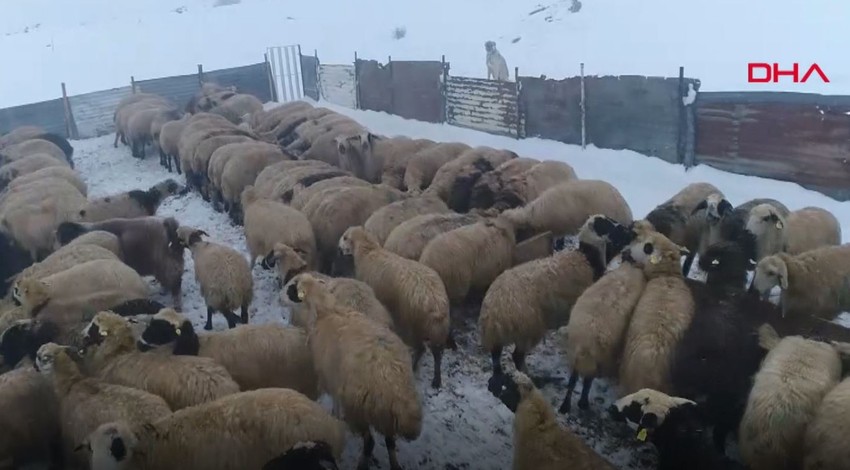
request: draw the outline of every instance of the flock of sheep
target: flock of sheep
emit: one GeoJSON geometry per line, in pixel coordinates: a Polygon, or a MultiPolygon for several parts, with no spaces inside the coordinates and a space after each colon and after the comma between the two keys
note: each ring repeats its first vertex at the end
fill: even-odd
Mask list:
{"type": "Polygon", "coordinates": [[[336,469],[348,429],[364,440],[358,469],[371,466],[375,431],[384,437],[392,470],[398,470],[397,439],[414,440],[421,436],[424,411],[415,378],[426,349],[435,363],[431,387],[442,388],[442,355],[460,353],[454,336],[467,320],[477,319],[483,352],[493,361],[488,389],[515,413],[513,469],[594,469],[615,467],[556,419],[556,411],[538,390],[546,377],[531,377],[525,359],[550,332],[560,338],[569,381],[559,412],[569,413],[579,377],[582,381],[577,407],[588,410],[591,385],[597,377],[616,381],[621,399],[607,412],[638,424],[636,438],[658,447],[660,469],[850,469],[850,451],[841,432],[850,427],[850,379],[843,380],[842,359],[850,356],[850,331],[828,320],[850,308],[850,245],[841,245],[841,229],[834,215],[814,206],[792,211],[775,199],[757,199],[734,206],[709,183],[691,183],[639,220],[617,189],[605,181],[582,179],[565,163],[521,157],[508,150],[376,135],[347,116],[299,100],[267,111],[255,97],[207,82],[183,109],[156,94],[136,93],[123,99],[115,113],[116,137],[141,159],[152,146],[163,166],[185,177],[185,185],[170,178],[150,188],[89,200],[84,181],[74,169],[70,143],[37,127],[21,127],[0,138],[0,357],[0,469],[45,460],[64,468],[119,469],[336,469]],[[250,260],[234,249],[205,239],[207,232],[155,214],[163,199],[193,190],[244,228],[250,260]],[[254,268],[277,272],[281,302],[290,309],[289,325],[250,323],[254,268]],[[197,333],[182,311],[183,256],[188,248],[207,311],[206,331],[220,312],[230,329],[197,333]],[[171,307],[153,301],[143,276],[151,276],[172,296],[171,307]],[[725,456],[728,435],[736,436],[743,464],[725,456]],[[707,276],[704,282],[687,278],[695,259],[707,276]],[[333,398],[332,413],[315,402],[323,393],[333,398]],[[774,286],[782,290],[779,307],[767,300],[774,286]]]}

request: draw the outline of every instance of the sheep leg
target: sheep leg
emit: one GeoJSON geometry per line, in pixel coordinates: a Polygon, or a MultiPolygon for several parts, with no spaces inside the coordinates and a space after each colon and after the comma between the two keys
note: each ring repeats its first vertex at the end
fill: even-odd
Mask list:
{"type": "Polygon", "coordinates": [[[248,304],[243,304],[241,307],[241,320],[243,324],[248,324],[249,320],[248,311],[248,304]]]}
{"type": "Polygon", "coordinates": [[[432,381],[432,387],[438,390],[441,386],[441,364],[443,352],[443,348],[439,347],[433,347],[432,345],[431,350],[434,361],[434,373],[432,381]]]}
{"type": "Polygon", "coordinates": [[[526,353],[515,346],[515,350],[512,354],[512,358],[517,370],[526,373],[526,365],[525,363],[526,353]]]}
{"type": "Polygon", "coordinates": [[[182,279],[179,279],[171,289],[171,293],[174,306],[174,309],[179,312],[182,311],[182,279]]]}
{"type": "Polygon", "coordinates": [[[227,310],[221,310],[226,319],[228,324],[229,329],[235,328],[241,319],[236,315],[232,312],[227,310]]]}
{"type": "Polygon", "coordinates": [[[686,279],[691,269],[691,267],[695,256],[695,252],[691,251],[685,258],[685,260],[683,266],[683,275],[686,279]]]}
{"type": "Polygon", "coordinates": [[[418,372],[421,359],[425,352],[425,348],[423,344],[416,345],[413,355],[413,365],[414,373],[418,372]]]}
{"type": "Polygon", "coordinates": [[[213,308],[208,306],[207,309],[207,319],[206,323],[204,327],[205,330],[211,330],[213,329],[212,324],[212,317],[215,311],[213,308]]]}
{"type": "Polygon", "coordinates": [[[582,390],[578,405],[580,409],[585,410],[589,408],[589,393],[591,389],[592,384],[595,378],[591,376],[584,376],[582,384],[582,390]]]}
{"type": "Polygon", "coordinates": [[[120,136],[120,132],[118,131],[116,131],[115,135],[114,144],[114,148],[117,148],[117,144],[120,136]]]}
{"type": "Polygon", "coordinates": [[[501,364],[501,358],[503,347],[496,347],[491,352],[491,358],[493,369],[493,374],[494,376],[502,374],[503,370],[501,364]]]}
{"type": "Polygon", "coordinates": [[[579,376],[577,371],[573,370],[568,380],[567,388],[565,396],[563,401],[559,409],[559,413],[566,414],[570,412],[571,404],[571,397],[573,393],[577,383],[579,376]]]}
{"type": "Polygon", "coordinates": [[[385,443],[387,448],[389,460],[390,468],[392,470],[402,470],[397,458],[397,453],[396,442],[395,438],[391,437],[385,437],[385,443]]]}
{"type": "Polygon", "coordinates": [[[364,443],[363,447],[363,451],[359,462],[357,468],[359,470],[367,470],[370,466],[370,461],[374,450],[375,442],[370,430],[367,429],[363,435],[364,443]]]}

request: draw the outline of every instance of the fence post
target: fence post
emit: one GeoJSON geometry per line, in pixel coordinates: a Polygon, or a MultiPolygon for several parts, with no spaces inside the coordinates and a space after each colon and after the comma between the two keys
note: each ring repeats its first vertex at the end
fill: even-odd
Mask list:
{"type": "Polygon", "coordinates": [[[134,78],[134,76],[131,76],[131,88],[132,94],[136,94],[136,86],[134,78]]]}
{"type": "Polygon", "coordinates": [[[322,100],[323,96],[321,84],[320,70],[320,64],[318,56],[317,49],[314,49],[315,65],[316,68],[315,73],[316,79],[317,101],[322,100]]]}
{"type": "Polygon", "coordinates": [[[517,133],[516,138],[521,139],[523,134],[522,127],[522,122],[521,97],[520,98],[521,91],[521,86],[519,78],[519,71],[518,67],[515,67],[515,76],[516,98],[516,105],[517,133]]]}
{"type": "Polygon", "coordinates": [[[393,73],[392,60],[391,56],[388,56],[388,64],[390,80],[390,91],[389,89],[390,95],[390,105],[389,114],[396,114],[394,103],[395,104],[394,94],[395,88],[393,78],[393,73]]]}
{"type": "Polygon", "coordinates": [[[677,153],[678,163],[682,164],[686,164],[685,159],[685,134],[686,130],[684,97],[686,92],[684,78],[684,67],[680,65],[679,70],[678,93],[678,130],[677,153]]]}
{"type": "Polygon", "coordinates": [[[580,104],[581,114],[581,143],[583,151],[586,147],[586,123],[585,119],[586,115],[586,103],[585,86],[584,67],[584,63],[580,63],[580,84],[581,100],[580,104]]]}
{"type": "Polygon", "coordinates": [[[358,56],[355,50],[354,56],[355,60],[354,64],[355,82],[355,109],[360,109],[360,101],[361,93],[360,88],[359,71],[358,56]]]}
{"type": "Polygon", "coordinates": [[[448,123],[447,108],[447,78],[449,66],[445,60],[445,55],[442,55],[441,60],[442,67],[441,88],[441,118],[443,123],[448,123]]]}
{"type": "Polygon", "coordinates": [[[270,96],[273,101],[277,102],[278,100],[276,87],[274,81],[272,72],[269,60],[269,56],[268,53],[264,53],[264,59],[266,67],[267,79],[269,84],[270,92],[270,96]]]}
{"type": "Polygon", "coordinates": [[[77,139],[78,135],[74,121],[72,112],[67,94],[66,88],[66,84],[62,81],[61,85],[63,101],[63,111],[66,130],[66,136],[70,139],[77,139]]]}

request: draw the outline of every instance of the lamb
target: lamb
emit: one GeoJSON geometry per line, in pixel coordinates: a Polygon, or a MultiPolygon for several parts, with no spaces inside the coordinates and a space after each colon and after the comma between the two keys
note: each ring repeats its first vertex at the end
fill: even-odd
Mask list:
{"type": "Polygon", "coordinates": [[[305,207],[303,211],[312,225],[316,239],[320,272],[330,273],[340,238],[349,227],[363,224],[377,209],[403,198],[403,193],[395,189],[382,185],[361,187],[348,187],[327,195],[333,188],[318,193],[313,199],[317,201],[316,206],[312,209],[305,207]]]}
{"type": "Polygon", "coordinates": [[[11,190],[21,187],[42,179],[51,178],[59,178],[63,179],[74,186],[83,196],[87,196],[87,185],[76,171],[68,167],[62,166],[53,166],[44,168],[16,178],[10,181],[7,187],[11,190]]]}
{"type": "Polygon", "coordinates": [[[481,298],[497,277],[512,265],[514,248],[516,243],[514,225],[502,216],[494,219],[488,219],[443,233],[433,238],[423,249],[419,262],[429,267],[438,273],[444,284],[452,305],[459,306],[468,301],[472,303],[481,298]]]}
{"type": "Polygon", "coordinates": [[[339,240],[339,247],[341,254],[353,256],[356,278],[370,286],[374,291],[376,298],[393,314],[393,320],[403,340],[414,349],[414,368],[417,368],[427,343],[434,359],[434,376],[432,382],[433,388],[441,388],[441,363],[443,350],[449,342],[450,321],[448,296],[439,276],[435,271],[412,260],[406,259],[382,249],[375,238],[361,226],[348,228],[339,240]]]}
{"type": "Polygon", "coordinates": [[[268,141],[276,141],[282,145],[287,145],[298,136],[293,131],[300,125],[309,120],[314,119],[330,114],[338,114],[324,107],[312,108],[307,109],[292,111],[278,121],[271,130],[262,134],[264,139],[268,141]]]}
{"type": "Polygon", "coordinates": [[[751,208],[745,221],[745,228],[748,233],[749,242],[752,250],[753,260],[757,262],[767,256],[775,254],[784,250],[788,242],[786,229],[787,225],[786,219],[772,204],[764,203],[751,208]]]}
{"type": "Polygon", "coordinates": [[[188,179],[195,179],[198,177],[193,175],[191,169],[191,161],[194,155],[195,149],[205,140],[212,137],[227,135],[236,136],[244,136],[255,138],[257,137],[249,131],[238,128],[222,117],[215,115],[205,113],[202,118],[198,118],[199,114],[190,119],[188,124],[181,134],[178,145],[179,167],[184,169],[188,179]]]}
{"type": "Polygon", "coordinates": [[[312,400],[319,396],[317,378],[313,369],[313,360],[307,345],[307,336],[303,329],[275,324],[253,325],[244,325],[220,332],[197,335],[191,322],[184,316],[171,309],[164,309],[155,314],[138,340],[138,348],[144,350],[172,343],[173,355],[183,355],[208,357],[225,367],[243,392],[263,388],[287,388],[298,391],[312,400]]]}
{"type": "Polygon", "coordinates": [[[249,148],[245,148],[244,153],[239,153],[227,161],[222,171],[220,188],[225,205],[229,205],[229,212],[234,222],[241,221],[242,216],[240,198],[243,191],[246,187],[254,184],[256,178],[263,168],[271,164],[291,158],[280,151],[276,146],[269,144],[262,145],[257,144],[249,148]]]}
{"type": "Polygon", "coordinates": [[[180,112],[170,104],[163,106],[156,106],[135,111],[130,116],[127,122],[127,127],[124,134],[130,145],[132,155],[137,158],[144,158],[146,153],[146,147],[150,144],[156,142],[151,132],[154,121],[165,120],[178,120],[181,116],[180,112]]]}
{"type": "Polygon", "coordinates": [[[638,425],[637,440],[642,441],[650,440],[658,450],[658,469],[663,470],[676,470],[680,469],[699,470],[716,470],[721,469],[744,470],[744,467],[706,444],[703,438],[705,410],[696,402],[678,397],[673,397],[651,389],[642,389],[616,401],[608,410],[616,422],[628,420],[638,425]]]}
{"type": "Polygon", "coordinates": [[[792,212],[787,217],[786,224],[788,245],[784,248],[786,252],[792,255],[797,255],[810,250],[826,246],[836,246],[841,244],[842,233],[840,224],[834,215],[827,210],[817,207],[808,206],[792,212]]]}
{"type": "Polygon", "coordinates": [[[125,136],[130,118],[133,114],[144,109],[170,107],[171,103],[165,98],[154,94],[144,93],[136,93],[125,97],[119,102],[113,115],[113,121],[115,125],[116,133],[113,145],[117,148],[117,144],[120,139],[125,146],[128,142],[125,136]]]}
{"type": "MultiPolygon", "coordinates": [[[[201,108],[201,100],[213,95],[223,92],[232,92],[234,95],[236,91],[236,86],[224,86],[217,83],[209,82],[203,82],[201,87],[188,101],[185,107],[185,112],[189,114],[195,114],[203,111],[201,108]]],[[[209,102],[205,102],[205,106],[209,106],[209,102]]]]}
{"type": "Polygon", "coordinates": [[[389,138],[376,135],[370,132],[364,132],[357,135],[347,137],[343,136],[337,137],[340,167],[369,182],[386,184],[397,189],[403,189],[405,172],[409,160],[416,152],[433,146],[435,142],[425,139],[412,139],[405,137],[397,137],[389,138]]]}
{"type": "Polygon", "coordinates": [[[30,155],[41,154],[48,155],[60,161],[67,163],[69,167],[73,168],[73,162],[68,160],[65,153],[62,148],[50,141],[40,138],[25,141],[21,143],[4,148],[0,154],[0,162],[7,163],[15,161],[30,155]]]}
{"type": "Polygon", "coordinates": [[[134,337],[128,320],[106,310],[96,314],[84,331],[85,350],[83,368],[88,374],[110,383],[137,388],[161,396],[173,411],[212,401],[239,392],[239,387],[223,366],[208,358],[145,353],[137,351],[134,337]]]}
{"type": "Polygon", "coordinates": [[[86,222],[101,222],[109,219],[120,218],[132,218],[150,216],[154,215],[166,197],[187,193],[188,189],[180,186],[174,179],[167,179],[153,186],[146,191],[134,190],[103,197],[89,201],[86,207],[80,210],[80,220],[86,222]]]}
{"type": "Polygon", "coordinates": [[[683,277],[680,260],[682,248],[672,242],[662,234],[656,232],[640,235],[623,254],[625,260],[631,259],[641,265],[648,282],[634,310],[628,329],[619,374],[621,394],[628,395],[646,387],[666,394],[671,391],[670,367],[675,349],[691,322],[696,306],[692,295],[683,277]]]}
{"type": "Polygon", "coordinates": [[[729,241],[740,243],[748,252],[753,260],[756,255],[753,235],[747,230],[746,225],[752,209],[762,204],[771,204],[782,217],[787,217],[790,212],[785,205],[776,200],[765,198],[751,200],[734,207],[725,199],[718,199],[717,195],[712,195],[710,199],[707,199],[696,206],[693,212],[705,210],[707,226],[707,241],[706,247],[722,241],[729,241]]]}
{"type": "Polygon", "coordinates": [[[3,431],[0,435],[0,464],[6,468],[20,468],[27,464],[49,459],[60,436],[59,410],[58,399],[50,383],[30,366],[22,367],[0,375],[0,422],[3,426],[3,431]]]}
{"type": "Polygon", "coordinates": [[[316,241],[312,226],[304,214],[279,202],[257,198],[257,192],[254,186],[247,186],[241,196],[241,203],[245,211],[244,228],[247,246],[250,256],[250,268],[254,267],[257,257],[267,257],[275,249],[275,245],[279,243],[285,244],[300,253],[310,270],[317,266],[316,241]]]}
{"type": "Polygon", "coordinates": [[[445,214],[435,214],[419,215],[399,224],[388,236],[384,243],[384,248],[405,258],[415,260],[419,260],[425,247],[432,239],[440,234],[468,225],[473,224],[483,219],[477,214],[458,214],[450,212],[445,214]]]}
{"type": "MultiPolygon", "coordinates": [[[[333,136],[335,144],[338,136],[357,133],[365,130],[361,125],[349,117],[332,111],[315,119],[307,120],[295,127],[291,135],[281,138],[280,143],[285,146],[286,150],[299,154],[304,153],[322,138],[326,139],[333,136]]],[[[329,154],[324,155],[331,160],[339,161],[336,157],[329,154]]]]}
{"type": "Polygon", "coordinates": [[[479,146],[468,150],[441,166],[437,171],[431,183],[422,195],[435,195],[443,199],[454,211],[465,212],[469,209],[470,194],[475,183],[484,173],[491,171],[508,160],[518,158],[516,153],[506,150],[499,150],[484,146],[479,146]]]}
{"type": "Polygon", "coordinates": [[[526,375],[520,372],[514,372],[509,374],[505,373],[492,377],[488,382],[488,390],[515,414],[513,429],[514,452],[512,470],[534,469],[545,470],[560,470],[566,468],[580,470],[615,469],[613,465],[598,454],[578,436],[558,424],[554,410],[543,395],[526,375]]]}
{"type": "Polygon", "coordinates": [[[804,442],[807,425],[812,422],[824,397],[841,379],[841,360],[837,351],[832,345],[795,336],[789,336],[780,339],[775,330],[766,325],[759,329],[759,342],[769,351],[755,377],[739,430],[739,448],[743,462],[754,470],[800,468],[803,462],[804,442]]]}
{"type": "MultiPolygon", "coordinates": [[[[279,152],[271,145],[266,143],[256,142],[235,142],[230,144],[226,144],[216,149],[210,157],[207,169],[208,185],[207,193],[210,200],[212,201],[214,209],[218,211],[230,209],[225,200],[221,191],[222,183],[222,177],[226,166],[229,161],[241,153],[252,150],[248,147],[254,147],[253,150],[258,150],[264,152],[279,152]]],[[[256,179],[250,183],[256,184],[256,179]]],[[[268,166],[274,166],[274,164],[268,166]]]]}
{"type": "MultiPolygon", "coordinates": [[[[296,191],[302,192],[318,183],[323,183],[316,189],[310,189],[307,196],[311,197],[318,192],[332,186],[340,188],[344,186],[371,186],[368,182],[350,176],[348,172],[328,165],[323,162],[309,161],[310,164],[295,168],[282,175],[273,183],[266,185],[266,189],[263,194],[266,198],[283,202],[291,205],[295,196],[296,191]],[[329,179],[339,178],[345,176],[356,179],[358,184],[338,185],[330,185],[323,182],[329,179]]],[[[305,206],[309,199],[305,199],[301,207],[305,206]]]]}
{"type": "Polygon", "coordinates": [[[501,184],[497,193],[494,194],[492,206],[499,211],[522,206],[535,199],[547,189],[561,183],[578,179],[572,167],[562,162],[546,160],[536,163],[528,169],[519,174],[507,177],[501,184]]]}
{"type": "Polygon", "coordinates": [[[312,324],[315,320],[315,313],[308,310],[304,304],[299,302],[297,298],[297,286],[301,277],[308,275],[327,281],[329,292],[333,294],[339,304],[349,309],[360,312],[369,318],[395,331],[394,323],[391,316],[385,307],[377,298],[373,289],[367,283],[351,278],[333,278],[314,271],[307,272],[299,269],[297,263],[300,258],[290,250],[281,254],[280,265],[287,264],[295,268],[288,273],[288,280],[281,290],[280,297],[282,304],[290,309],[290,324],[309,331],[312,324]]]}
{"type": "Polygon", "coordinates": [[[580,375],[584,378],[580,399],[578,403],[580,409],[587,409],[589,405],[589,394],[593,380],[597,377],[616,377],[620,355],[623,348],[628,327],[635,307],[646,285],[646,279],[641,268],[625,261],[618,268],[608,272],[581,293],[573,306],[567,325],[558,330],[562,348],[567,360],[571,373],[566,394],[558,412],[563,414],[569,413],[571,405],[571,396],[580,375]]]}
{"type": "Polygon", "coordinates": [[[528,352],[540,342],[548,329],[558,328],[567,322],[572,308],[582,292],[602,276],[609,261],[631,241],[628,229],[609,218],[601,215],[594,215],[588,219],[579,233],[579,249],[575,251],[562,251],[550,257],[529,262],[506,270],[495,279],[483,298],[479,320],[482,347],[490,353],[494,375],[502,374],[501,357],[504,346],[514,344],[515,348],[512,356],[517,370],[525,372],[525,358],[528,352]]]}
{"type": "Polygon", "coordinates": [[[248,308],[253,298],[253,280],[250,267],[242,254],[232,248],[223,245],[202,240],[200,236],[209,236],[205,231],[181,225],[177,230],[178,238],[183,246],[191,251],[195,268],[195,275],[207,308],[207,319],[204,330],[212,330],[212,316],[215,311],[221,312],[227,320],[229,328],[235,328],[240,319],[232,311],[241,307],[241,323],[248,324],[248,308]]]}
{"type": "Polygon", "coordinates": [[[200,142],[195,148],[192,156],[188,159],[193,177],[192,183],[205,199],[209,201],[209,163],[214,152],[219,148],[225,145],[235,143],[245,143],[258,142],[251,137],[242,135],[230,135],[227,134],[210,137],[200,142]]]}
{"type": "Polygon", "coordinates": [[[332,128],[321,134],[312,141],[308,149],[302,153],[298,154],[299,147],[297,142],[292,145],[286,147],[287,151],[291,151],[297,154],[300,160],[317,160],[325,162],[335,166],[340,167],[340,163],[338,153],[338,144],[337,137],[342,136],[356,134],[367,131],[364,127],[351,119],[335,124],[332,128]]]}
{"type": "Polygon", "coordinates": [[[620,192],[613,186],[601,180],[576,180],[559,184],[546,190],[536,199],[522,207],[504,211],[502,215],[514,223],[518,230],[518,240],[521,241],[533,235],[548,231],[557,238],[576,234],[588,218],[595,214],[605,215],[622,225],[629,225],[633,220],[632,211],[620,192]]]}
{"type": "Polygon", "coordinates": [[[850,310],[850,244],[835,246],[827,246],[808,251],[795,256],[785,253],[779,253],[763,258],[756,266],[752,289],[760,294],[763,298],[767,298],[774,287],[779,286],[781,290],[780,305],[783,317],[787,315],[814,315],[822,318],[831,319],[841,312],[850,310]]]}
{"type": "Polygon", "coordinates": [[[282,200],[293,208],[301,210],[305,207],[316,194],[328,188],[335,187],[339,188],[359,186],[361,187],[370,186],[370,183],[356,177],[347,175],[341,172],[332,170],[328,171],[317,172],[312,175],[302,178],[292,189],[291,199],[287,202],[288,194],[284,193],[282,200]]]}
{"type": "Polygon", "coordinates": [[[322,281],[305,275],[298,284],[297,297],[316,312],[317,318],[309,333],[308,343],[312,351],[321,384],[341,407],[346,421],[354,432],[363,436],[364,444],[358,468],[368,468],[374,444],[371,427],[384,436],[391,470],[401,470],[396,454],[396,437],[412,440],[418,438],[421,433],[423,410],[416,387],[410,355],[403,341],[387,328],[369,319],[359,312],[350,311],[338,305],[322,281]]]}
{"type": "Polygon", "coordinates": [[[152,275],[171,294],[175,309],[182,310],[182,276],[184,267],[183,248],[177,237],[177,230],[179,223],[173,218],[141,217],[132,219],[112,219],[95,223],[80,223],[66,222],[59,225],[56,231],[56,237],[59,243],[63,245],[86,233],[100,230],[112,233],[118,237],[125,262],[142,276],[152,275]]]}
{"type": "MultiPolygon", "coordinates": [[[[78,245],[94,245],[105,249],[111,252],[119,259],[123,260],[124,255],[121,249],[120,241],[117,236],[109,232],[103,231],[92,231],[94,232],[89,232],[69,242],[65,247],[72,247],[78,245]]],[[[61,246],[56,246],[57,250],[61,249],[61,246]]],[[[50,259],[49,255],[46,259],[50,259]]]]}
{"type": "Polygon", "coordinates": [[[467,144],[453,142],[455,143],[439,143],[433,146],[420,150],[411,156],[404,173],[404,187],[413,194],[417,194],[429,186],[440,167],[456,158],[471,148],[467,144]]]}
{"type": "Polygon", "coordinates": [[[451,212],[442,199],[435,197],[422,197],[412,197],[394,202],[383,207],[374,212],[364,223],[364,228],[376,238],[379,244],[383,245],[390,233],[400,224],[419,215],[430,214],[446,214],[451,212]]]}
{"type": "Polygon", "coordinates": [[[694,255],[698,253],[702,256],[706,246],[700,246],[702,234],[707,231],[707,223],[704,209],[694,210],[702,203],[710,198],[714,201],[724,199],[724,194],[712,184],[704,182],[696,182],[686,186],[666,201],[658,205],[646,216],[645,220],[652,224],[655,230],[669,238],[673,242],[688,249],[690,253],[686,258],[684,270],[684,275],[687,276],[693,261],[694,255]]]}
{"type": "Polygon", "coordinates": [[[826,394],[826,395],[819,405],[815,414],[807,427],[804,442],[805,455],[803,468],[810,470],[818,469],[829,470],[840,470],[850,459],[850,453],[842,436],[846,435],[847,424],[850,420],[850,378],[846,378],[826,394]]]}
{"type": "Polygon", "coordinates": [[[268,199],[275,199],[274,194],[276,186],[284,180],[291,180],[286,184],[295,185],[295,181],[301,178],[323,173],[327,171],[340,172],[342,171],[324,162],[309,160],[293,160],[291,161],[282,161],[265,167],[260,173],[255,180],[254,185],[257,190],[260,197],[268,199]]]}
{"type": "Polygon", "coordinates": [[[33,154],[0,166],[0,189],[4,189],[13,180],[19,177],[30,174],[42,169],[52,167],[60,167],[71,168],[66,162],[58,160],[46,154],[33,154]]]}
{"type": "MultiPolygon", "coordinates": [[[[101,246],[94,246],[89,243],[78,243],[76,247],[70,244],[58,249],[39,263],[34,264],[20,272],[16,277],[18,279],[28,278],[33,279],[40,279],[60,272],[75,266],[89,261],[100,260],[118,260],[119,258],[115,252],[101,246]]],[[[105,232],[90,232],[89,234],[83,235],[80,239],[88,235],[104,233],[105,232]]]]}
{"type": "Polygon", "coordinates": [[[48,343],[39,347],[34,365],[38,371],[51,381],[60,403],[60,412],[65,460],[73,467],[89,468],[88,456],[73,451],[92,432],[102,424],[118,420],[122,420],[134,425],[139,425],[155,421],[171,414],[171,410],[161,397],[138,389],[106,383],[96,378],[84,376],[70,356],[70,350],[54,343],[48,343]]]}
{"type": "Polygon", "coordinates": [[[268,110],[259,110],[251,114],[251,118],[248,122],[252,130],[261,133],[269,132],[289,116],[297,112],[304,111],[308,111],[314,109],[313,105],[305,101],[298,100],[280,104],[268,110]]]}

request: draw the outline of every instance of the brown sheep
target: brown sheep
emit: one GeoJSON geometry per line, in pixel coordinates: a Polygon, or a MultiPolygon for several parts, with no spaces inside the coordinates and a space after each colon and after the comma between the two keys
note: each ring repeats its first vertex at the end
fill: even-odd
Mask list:
{"type": "Polygon", "coordinates": [[[257,257],[267,257],[272,254],[276,244],[283,243],[298,252],[305,260],[310,269],[315,269],[317,261],[315,237],[312,226],[304,214],[279,202],[257,198],[255,187],[249,186],[243,192],[241,197],[242,205],[245,211],[244,228],[247,246],[251,258],[249,266],[254,267],[257,257]]]}
{"type": "Polygon", "coordinates": [[[547,189],[564,182],[578,179],[572,167],[563,162],[553,161],[541,161],[522,173],[508,178],[503,182],[500,192],[494,197],[494,207],[499,211],[522,206],[534,200],[547,189]]]}
{"type": "Polygon", "coordinates": [[[437,197],[415,196],[394,202],[375,211],[364,224],[364,228],[376,238],[379,244],[383,245],[390,233],[400,224],[419,215],[430,214],[446,214],[451,212],[444,202],[437,197]]]}
{"type": "Polygon", "coordinates": [[[181,119],[169,121],[163,124],[160,130],[159,139],[160,164],[170,172],[174,169],[173,164],[178,158],[178,146],[180,137],[188,122],[191,115],[185,114],[181,119]]]}
{"type": "Polygon", "coordinates": [[[473,224],[483,219],[477,214],[457,214],[452,212],[444,214],[429,214],[416,216],[400,224],[389,234],[384,243],[384,248],[405,258],[415,260],[419,260],[425,247],[432,239],[441,234],[464,226],[473,224]]]}
{"type": "Polygon", "coordinates": [[[568,235],[574,235],[591,215],[600,214],[611,218],[622,225],[629,225],[633,220],[632,211],[622,194],[612,185],[600,180],[574,180],[551,187],[542,193],[539,197],[523,207],[507,210],[501,214],[516,224],[519,233],[518,239],[523,240],[533,235],[548,231],[558,238],[568,235]]]}
{"type": "Polygon", "coordinates": [[[350,227],[340,239],[339,246],[342,255],[353,255],[356,278],[372,287],[378,300],[390,311],[400,337],[415,350],[413,365],[415,371],[424,352],[426,342],[434,358],[434,374],[431,385],[435,388],[441,388],[441,362],[443,350],[449,342],[450,321],[448,296],[439,275],[434,270],[414,261],[396,255],[381,248],[376,239],[361,227],[350,227]]]}
{"type": "Polygon", "coordinates": [[[469,208],[470,196],[473,186],[482,175],[493,170],[500,165],[509,160],[518,158],[517,154],[508,150],[499,150],[484,146],[480,146],[468,150],[439,168],[433,179],[431,184],[422,194],[435,195],[446,201],[449,207],[458,212],[466,212],[469,208]]]}
{"type": "Polygon", "coordinates": [[[243,190],[248,186],[253,185],[257,176],[266,166],[282,161],[291,159],[289,155],[284,154],[277,146],[271,144],[251,143],[249,148],[246,144],[243,152],[238,153],[232,158],[228,159],[222,171],[220,188],[225,207],[235,223],[242,222],[242,210],[240,200],[243,190]]]}
{"type": "Polygon", "coordinates": [[[396,137],[390,138],[376,135],[370,132],[364,132],[353,136],[341,136],[337,138],[340,167],[349,171],[354,175],[373,183],[383,183],[398,189],[404,189],[404,177],[407,165],[411,157],[418,152],[436,144],[432,141],[425,139],[411,139],[407,137],[396,137]]]}
{"type": "Polygon", "coordinates": [[[382,185],[360,187],[349,187],[333,192],[335,188],[330,188],[317,194],[313,199],[318,201],[314,209],[310,210],[305,207],[304,212],[313,227],[316,238],[320,272],[330,273],[340,238],[349,227],[361,225],[378,209],[402,198],[403,193],[393,188],[382,185]],[[326,197],[322,197],[325,193],[329,193],[326,197]]]}
{"type": "Polygon", "coordinates": [[[521,157],[506,161],[491,171],[484,174],[477,180],[470,191],[469,202],[469,208],[488,209],[494,205],[496,196],[501,190],[508,179],[518,176],[530,169],[535,165],[541,163],[537,159],[521,157]]]}
{"type": "Polygon", "coordinates": [[[406,168],[404,176],[404,184],[408,191],[415,194],[423,190],[429,186],[440,167],[457,157],[471,148],[468,144],[453,142],[451,143],[439,143],[431,147],[421,150],[412,156],[406,168]]]}
{"type": "Polygon", "coordinates": [[[508,219],[497,217],[461,227],[436,236],[426,245],[419,260],[423,264],[435,270],[440,276],[447,290],[451,304],[456,307],[468,301],[474,303],[483,296],[494,280],[503,272],[512,266],[513,256],[516,242],[514,226],[508,219]]]}

